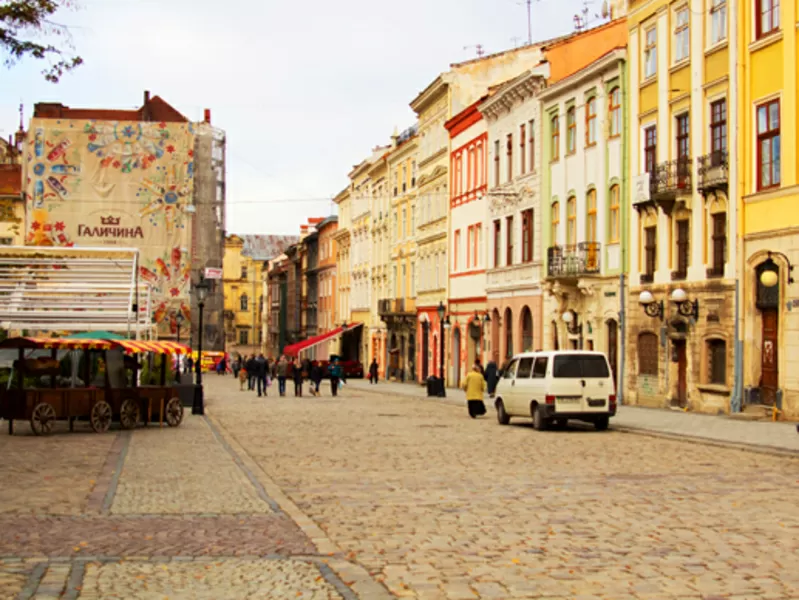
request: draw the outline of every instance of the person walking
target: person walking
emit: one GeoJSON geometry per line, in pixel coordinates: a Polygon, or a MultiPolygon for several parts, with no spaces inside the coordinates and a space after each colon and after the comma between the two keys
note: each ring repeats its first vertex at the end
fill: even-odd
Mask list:
{"type": "Polygon", "coordinates": [[[281,397],[285,396],[286,390],[286,381],[289,369],[289,365],[284,354],[281,356],[277,363],[275,368],[279,389],[279,394],[281,397]]]}
{"type": "Polygon", "coordinates": [[[312,384],[310,388],[310,392],[315,396],[320,396],[320,385],[324,375],[323,370],[319,361],[313,361],[310,371],[310,380],[312,384]]]}
{"type": "Polygon", "coordinates": [[[369,367],[369,380],[370,384],[378,384],[378,364],[375,357],[369,367]]]}
{"type": "Polygon", "coordinates": [[[245,385],[249,378],[247,370],[244,368],[240,368],[238,375],[240,383],[240,391],[245,391],[245,385]]]}
{"type": "Polygon", "coordinates": [[[258,397],[267,396],[267,373],[268,365],[262,353],[261,352],[255,362],[257,371],[256,373],[257,389],[258,397]]]}
{"type": "Polygon", "coordinates": [[[492,358],[486,367],[484,375],[486,380],[489,397],[493,398],[494,396],[499,377],[498,376],[498,371],[497,364],[494,358],[492,358]]]}
{"type": "Polygon", "coordinates": [[[484,401],[484,394],[486,390],[486,382],[480,370],[479,366],[475,364],[472,370],[466,377],[462,385],[466,393],[469,414],[471,418],[476,418],[477,416],[486,414],[486,409],[484,401]]]}
{"type": "Polygon", "coordinates": [[[254,390],[256,377],[257,367],[254,354],[247,358],[245,365],[245,368],[248,374],[248,390],[254,390]]]}
{"type": "Polygon", "coordinates": [[[302,366],[300,362],[295,359],[292,363],[292,373],[294,384],[294,397],[302,397],[302,387],[304,378],[303,373],[302,366]]]}
{"type": "Polygon", "coordinates": [[[239,377],[239,373],[242,368],[241,359],[240,355],[236,355],[235,359],[233,361],[232,366],[234,377],[238,379],[239,377]]]}
{"type": "Polygon", "coordinates": [[[343,371],[338,358],[335,358],[333,362],[329,365],[329,369],[331,384],[331,391],[333,396],[337,396],[340,382],[342,381],[343,371]]]}

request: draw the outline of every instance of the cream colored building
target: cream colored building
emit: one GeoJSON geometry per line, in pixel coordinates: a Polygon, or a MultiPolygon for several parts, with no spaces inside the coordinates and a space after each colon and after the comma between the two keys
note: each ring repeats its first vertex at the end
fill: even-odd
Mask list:
{"type": "Polygon", "coordinates": [[[389,243],[390,237],[390,177],[387,152],[374,162],[368,172],[371,183],[370,214],[370,225],[369,238],[371,242],[370,279],[370,305],[369,352],[363,363],[370,362],[374,357],[378,361],[380,377],[382,377],[386,363],[383,359],[386,344],[387,330],[386,323],[380,319],[379,310],[381,301],[389,297],[390,265],[389,243]]]}

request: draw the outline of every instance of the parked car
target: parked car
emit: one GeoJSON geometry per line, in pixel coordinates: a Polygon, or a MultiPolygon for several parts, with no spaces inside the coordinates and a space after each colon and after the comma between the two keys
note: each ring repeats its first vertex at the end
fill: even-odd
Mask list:
{"type": "Polygon", "coordinates": [[[606,430],[609,425],[609,419],[616,415],[617,407],[613,376],[606,356],[602,352],[584,351],[542,351],[522,353],[514,357],[503,370],[497,388],[494,401],[499,424],[506,425],[515,417],[532,418],[535,429],[544,430],[552,424],[564,427],[569,419],[593,423],[597,430],[606,430]]]}

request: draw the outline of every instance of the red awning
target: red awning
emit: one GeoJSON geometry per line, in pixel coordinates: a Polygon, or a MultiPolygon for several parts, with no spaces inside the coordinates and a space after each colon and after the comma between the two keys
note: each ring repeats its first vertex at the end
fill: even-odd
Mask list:
{"type": "MultiPolygon", "coordinates": [[[[300,352],[304,351],[330,340],[339,335],[341,335],[344,330],[341,326],[323,334],[309,338],[300,342],[286,346],[283,351],[283,354],[287,356],[298,356],[300,352]]],[[[352,324],[348,324],[346,330],[348,331],[362,325],[362,323],[354,323],[352,324]]]]}

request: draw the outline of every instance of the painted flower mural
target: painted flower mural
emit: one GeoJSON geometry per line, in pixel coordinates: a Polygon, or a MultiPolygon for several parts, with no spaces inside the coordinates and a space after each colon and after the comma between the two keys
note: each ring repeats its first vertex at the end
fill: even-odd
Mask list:
{"type": "Polygon", "coordinates": [[[174,233],[175,229],[185,227],[183,220],[179,218],[190,203],[192,194],[191,175],[191,163],[181,165],[173,164],[163,167],[158,167],[153,176],[144,178],[141,182],[141,186],[137,194],[145,203],[138,214],[143,217],[148,217],[152,226],[157,226],[162,220],[168,234],[174,233]]]}
{"type": "Polygon", "coordinates": [[[185,249],[175,247],[170,251],[140,267],[140,278],[153,286],[153,292],[155,299],[155,307],[154,318],[157,323],[169,322],[170,316],[180,312],[188,322],[190,315],[190,311],[187,297],[190,281],[190,257],[185,249]]]}

